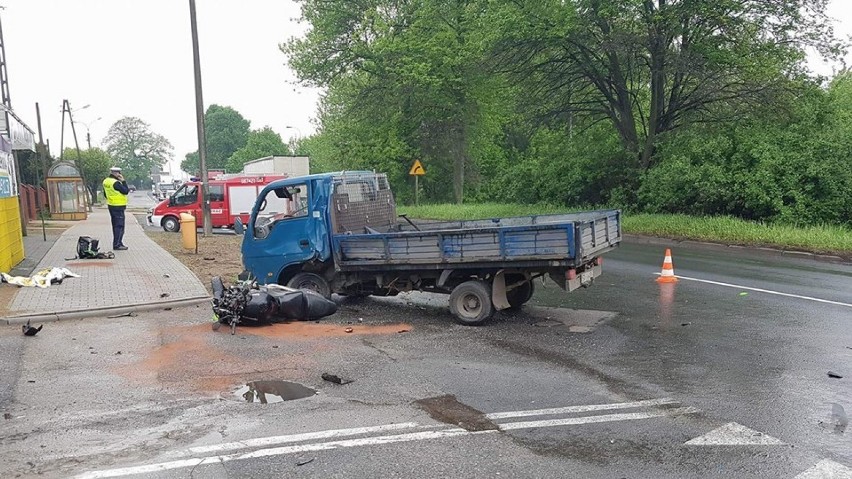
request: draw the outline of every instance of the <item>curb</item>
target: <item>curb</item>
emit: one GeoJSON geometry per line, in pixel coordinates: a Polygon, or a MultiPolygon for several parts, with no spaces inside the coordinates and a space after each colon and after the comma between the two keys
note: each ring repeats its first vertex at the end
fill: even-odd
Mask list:
{"type": "Polygon", "coordinates": [[[74,310],[58,312],[28,314],[11,316],[0,318],[0,324],[11,325],[24,324],[28,321],[51,322],[62,320],[76,319],[98,317],[161,309],[169,307],[180,307],[196,305],[213,300],[211,296],[198,296],[189,298],[175,300],[107,307],[82,310],[74,310]]]}
{"type": "Polygon", "coordinates": [[[643,244],[675,245],[682,244],[721,249],[751,250],[780,255],[804,258],[833,263],[852,263],[852,259],[830,254],[825,254],[802,251],[768,247],[756,245],[744,245],[727,243],[692,240],[684,240],[633,234],[622,234],[623,239],[634,243],[643,244]]]}

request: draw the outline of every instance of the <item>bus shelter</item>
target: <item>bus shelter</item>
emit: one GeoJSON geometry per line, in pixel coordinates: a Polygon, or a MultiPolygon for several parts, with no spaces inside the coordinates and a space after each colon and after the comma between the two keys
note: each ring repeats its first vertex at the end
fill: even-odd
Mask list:
{"type": "Polygon", "coordinates": [[[76,166],[68,162],[60,161],[51,167],[46,180],[51,218],[59,220],[85,220],[87,216],[86,193],[84,182],[76,166]]]}

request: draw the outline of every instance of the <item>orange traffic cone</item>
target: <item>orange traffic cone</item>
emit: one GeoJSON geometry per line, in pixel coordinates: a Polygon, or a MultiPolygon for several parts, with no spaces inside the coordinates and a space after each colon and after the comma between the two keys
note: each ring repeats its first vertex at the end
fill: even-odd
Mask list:
{"type": "Polygon", "coordinates": [[[665,252],[665,258],[662,267],[662,271],[660,277],[657,278],[657,282],[662,283],[673,283],[678,281],[677,277],[674,274],[674,272],[671,254],[671,250],[667,248],[665,252]]]}

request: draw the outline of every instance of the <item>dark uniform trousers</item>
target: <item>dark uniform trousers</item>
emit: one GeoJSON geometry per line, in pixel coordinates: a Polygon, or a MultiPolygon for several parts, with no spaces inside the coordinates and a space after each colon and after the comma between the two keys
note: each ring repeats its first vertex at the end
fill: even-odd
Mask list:
{"type": "Polygon", "coordinates": [[[123,245],[123,237],[125,229],[125,212],[126,206],[107,206],[110,214],[113,234],[113,249],[123,245]]]}

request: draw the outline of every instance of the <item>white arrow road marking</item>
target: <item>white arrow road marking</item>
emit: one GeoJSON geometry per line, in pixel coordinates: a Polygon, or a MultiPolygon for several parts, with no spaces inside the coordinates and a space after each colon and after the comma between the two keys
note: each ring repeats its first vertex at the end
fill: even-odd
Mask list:
{"type": "Polygon", "coordinates": [[[852,469],[834,461],[826,459],[824,459],[811,468],[796,476],[795,479],[852,479],[852,469]]]}
{"type": "MultiPolygon", "coordinates": [[[[759,288],[745,286],[728,283],[714,281],[677,275],[676,278],[687,280],[722,286],[765,293],[794,298],[849,307],[852,307],[852,304],[835,301],[812,297],[763,289],[759,288]]],[[[659,276],[660,272],[655,274],[659,276]]]]}
{"type": "Polygon", "coordinates": [[[763,433],[753,430],[735,422],[731,422],[720,427],[704,435],[691,439],[684,444],[687,445],[714,446],[731,445],[786,445],[782,441],[763,433]]]}
{"type": "MultiPolygon", "coordinates": [[[[435,431],[422,431],[391,435],[294,445],[263,449],[242,453],[176,460],[154,464],[88,472],[74,477],[78,479],[94,479],[160,472],[169,470],[255,458],[343,448],[437,439],[460,436],[487,434],[502,431],[633,420],[698,413],[698,409],[690,407],[680,407],[647,412],[613,414],[534,421],[512,422],[498,425],[500,429],[473,432],[459,428],[451,428],[435,431]]],[[[409,428],[433,428],[442,426],[421,426],[416,423],[403,423],[381,426],[324,431],[286,436],[277,436],[211,446],[203,446],[180,451],[177,455],[202,452],[208,452],[335,437],[409,428]]],[[[585,412],[586,411],[643,407],[677,403],[668,399],[624,403],[573,407],[499,413],[503,418],[551,414],[543,411],[585,412]]]]}

